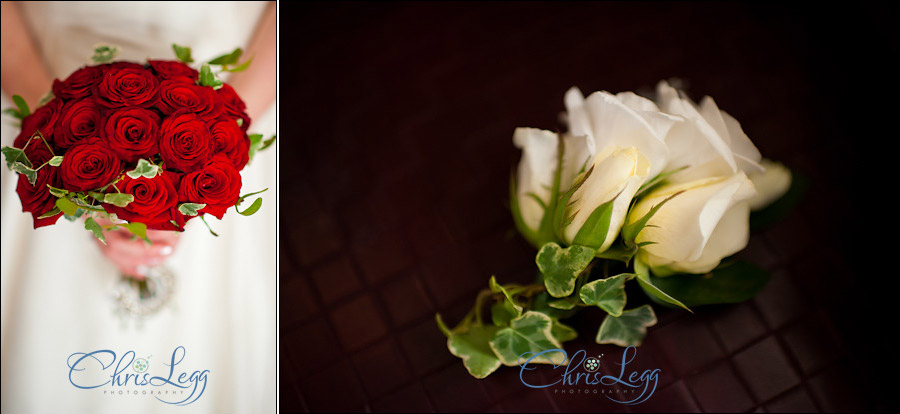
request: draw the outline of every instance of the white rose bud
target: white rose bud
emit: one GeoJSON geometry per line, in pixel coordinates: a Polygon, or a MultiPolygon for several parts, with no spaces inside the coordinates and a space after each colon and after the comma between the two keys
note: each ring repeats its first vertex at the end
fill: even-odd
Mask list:
{"type": "Polygon", "coordinates": [[[716,267],[722,259],[743,249],[749,241],[749,206],[747,201],[756,194],[753,183],[743,172],[734,175],[706,178],[684,183],[664,185],[648,194],[635,205],[628,218],[629,223],[636,221],[645,215],[650,209],[673,195],[678,194],[664,204],[652,217],[636,239],[637,243],[654,242],[641,248],[637,258],[651,267],[654,273],[660,276],[676,273],[706,273],[716,267]]]}

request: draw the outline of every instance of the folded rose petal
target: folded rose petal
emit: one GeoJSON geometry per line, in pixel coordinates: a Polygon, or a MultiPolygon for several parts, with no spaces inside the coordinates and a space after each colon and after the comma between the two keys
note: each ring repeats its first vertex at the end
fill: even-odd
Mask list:
{"type": "Polygon", "coordinates": [[[518,166],[517,188],[520,213],[524,224],[532,230],[537,230],[544,215],[544,209],[550,200],[558,156],[558,134],[549,131],[532,128],[517,128],[514,133],[513,141],[516,147],[522,150],[522,157],[518,166]]]}
{"type": "Polygon", "coordinates": [[[766,207],[786,193],[791,185],[792,177],[790,170],[780,163],[767,159],[763,159],[761,164],[766,171],[753,173],[748,176],[753,182],[757,190],[757,194],[749,200],[749,206],[751,210],[758,210],[766,207]]]}

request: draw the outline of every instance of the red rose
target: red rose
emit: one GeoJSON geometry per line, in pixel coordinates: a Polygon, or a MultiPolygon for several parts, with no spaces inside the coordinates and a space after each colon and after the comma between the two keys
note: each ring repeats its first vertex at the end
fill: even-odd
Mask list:
{"type": "Polygon", "coordinates": [[[149,70],[127,66],[123,68],[115,67],[105,70],[102,79],[97,88],[97,95],[103,99],[99,101],[106,106],[112,108],[124,106],[152,107],[158,99],[159,81],[149,70]]]}
{"type": "Polygon", "coordinates": [[[98,136],[101,128],[102,118],[100,110],[94,97],[68,101],[62,108],[61,114],[59,118],[60,121],[54,132],[54,143],[58,148],[66,149],[74,145],[78,142],[86,138],[98,136]]]}
{"type": "Polygon", "coordinates": [[[245,132],[243,132],[234,120],[220,120],[212,125],[210,129],[213,151],[213,155],[221,153],[225,155],[232,163],[237,170],[242,170],[249,160],[249,149],[250,141],[245,132]]]}
{"type": "Polygon", "coordinates": [[[23,119],[20,133],[14,141],[13,147],[22,148],[29,139],[33,136],[36,131],[40,131],[45,138],[52,141],[52,137],[57,123],[62,105],[62,100],[54,97],[51,101],[35,110],[34,112],[23,119]]]}
{"type": "Polygon", "coordinates": [[[165,115],[170,115],[180,110],[196,113],[203,121],[209,121],[219,117],[223,110],[224,103],[221,97],[210,87],[202,86],[176,80],[167,80],[160,83],[160,93],[158,105],[159,110],[165,115]]]}
{"type": "Polygon", "coordinates": [[[137,107],[125,107],[110,113],[102,130],[102,137],[119,158],[127,162],[135,162],[141,158],[147,158],[159,152],[158,136],[160,117],[153,111],[137,107]]]}
{"type": "Polygon", "coordinates": [[[211,152],[211,141],[209,131],[205,123],[195,114],[188,112],[179,112],[165,119],[161,124],[159,147],[161,156],[165,163],[166,168],[186,172],[192,172],[201,166],[208,160],[211,152]]]}
{"type": "Polygon", "coordinates": [[[94,87],[99,83],[103,75],[103,70],[95,66],[91,66],[81,68],[72,73],[65,81],[54,80],[52,87],[54,96],[64,99],[76,99],[90,96],[94,87]]]}
{"type": "Polygon", "coordinates": [[[146,69],[143,65],[137,63],[124,61],[115,62],[103,64],[96,66],[105,72],[110,71],[124,69],[146,69]]]}
{"type": "Polygon", "coordinates": [[[240,174],[233,166],[230,160],[222,155],[217,155],[209,161],[198,171],[185,175],[179,186],[179,199],[184,202],[206,204],[207,206],[199,211],[209,213],[221,219],[227,209],[234,205],[240,196],[239,192],[242,186],[240,174]]]}
{"type": "MultiPolygon", "coordinates": [[[[110,204],[104,204],[105,211],[116,214],[118,218],[132,222],[141,222],[147,224],[148,228],[157,228],[172,229],[170,210],[178,204],[178,193],[170,177],[165,171],[150,179],[142,176],[134,179],[126,175],[116,185],[120,192],[133,195],[135,199],[125,207],[120,207],[110,204]]],[[[116,192],[115,187],[111,186],[107,189],[108,194],[116,192]]]]}
{"type": "Polygon", "coordinates": [[[148,63],[154,72],[163,80],[180,80],[192,83],[198,79],[199,75],[198,71],[181,62],[173,61],[148,60],[148,63]]]}
{"type": "MultiPolygon", "coordinates": [[[[34,228],[55,224],[61,215],[41,219],[37,218],[53,209],[57,198],[49,193],[48,185],[58,188],[62,187],[57,168],[47,165],[37,171],[37,177],[34,185],[30,184],[25,175],[19,175],[16,191],[22,204],[23,212],[32,212],[34,228]]],[[[36,168],[50,160],[53,155],[48,149],[46,144],[39,139],[34,139],[25,149],[25,153],[31,163],[36,168]]]]}
{"type": "Polygon", "coordinates": [[[59,172],[65,189],[71,191],[84,191],[97,189],[111,183],[123,170],[122,162],[110,148],[98,138],[91,138],[82,141],[67,151],[59,168],[59,172]]]}
{"type": "Polygon", "coordinates": [[[217,90],[218,95],[224,100],[224,111],[228,117],[236,119],[242,119],[241,129],[246,132],[248,130],[251,121],[246,112],[246,105],[230,85],[224,83],[221,88],[217,90]]]}

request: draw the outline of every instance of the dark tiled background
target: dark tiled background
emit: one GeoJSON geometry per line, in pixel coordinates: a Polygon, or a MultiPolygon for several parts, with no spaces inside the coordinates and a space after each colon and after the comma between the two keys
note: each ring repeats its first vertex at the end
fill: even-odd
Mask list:
{"type": "MultiPolygon", "coordinates": [[[[728,4],[511,4],[302,4],[281,3],[281,377],[280,400],[283,411],[884,411],[890,408],[885,371],[896,361],[884,336],[887,313],[877,305],[888,295],[877,280],[887,276],[870,254],[880,244],[860,203],[875,203],[862,184],[873,181],[872,154],[890,133],[888,96],[897,96],[886,57],[897,54],[896,8],[879,6],[808,10],[728,4]],[[659,389],[647,403],[627,408],[594,396],[560,395],[524,388],[515,369],[503,368],[485,380],[474,380],[448,351],[432,317],[438,311],[454,323],[466,312],[492,273],[504,282],[529,282],[534,276],[533,249],[516,235],[505,203],[510,170],[520,156],[510,139],[517,125],[556,129],[564,91],[575,84],[587,93],[599,89],[649,91],[660,78],[683,78],[693,98],[708,94],[738,119],[765,156],[783,161],[812,180],[806,199],[782,222],[754,235],[743,256],[772,271],[772,282],[754,299],[741,305],[700,308],[696,315],[657,308],[660,323],[652,328],[636,359],[641,367],[663,369],[659,389]]],[[[567,347],[620,356],[620,349],[591,343],[603,314],[587,311],[569,320],[581,337],[567,347]]]]}

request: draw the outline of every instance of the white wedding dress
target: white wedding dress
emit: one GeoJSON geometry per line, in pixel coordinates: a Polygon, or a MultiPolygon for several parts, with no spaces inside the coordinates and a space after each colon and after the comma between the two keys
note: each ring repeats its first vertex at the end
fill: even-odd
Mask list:
{"type": "MultiPolygon", "coordinates": [[[[276,197],[276,155],[274,147],[260,153],[242,172],[244,193],[268,188],[261,210],[248,218],[229,211],[223,220],[207,220],[220,237],[213,237],[199,220],[190,222],[168,264],[177,276],[176,292],[168,307],[137,325],[133,322],[125,324],[116,314],[111,294],[118,277],[115,267],[103,257],[81,222],[60,221],[55,225],[33,230],[31,214],[23,213],[15,190],[18,177],[4,167],[0,176],[2,187],[2,242],[0,246],[2,293],[0,316],[2,320],[2,413],[194,413],[264,413],[276,411],[276,197]],[[209,370],[203,395],[189,406],[168,405],[148,394],[153,387],[128,386],[79,389],[70,383],[67,359],[71,354],[113,349],[119,358],[129,350],[150,362],[149,374],[166,377],[174,349],[183,345],[185,357],[175,368],[174,382],[180,373],[209,370]]],[[[174,59],[171,43],[192,46],[194,60],[201,62],[240,46],[245,48],[267,4],[258,2],[192,3],[170,2],[29,2],[19,5],[52,77],[64,79],[69,73],[88,63],[95,44],[115,44],[122,50],[117,59],[142,62],[148,58],[174,59]]],[[[252,124],[251,132],[275,134],[275,105],[252,124]]],[[[11,145],[18,131],[11,117],[3,116],[2,145],[11,145]]],[[[2,90],[2,109],[9,108],[12,91],[2,90]]]]}

